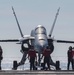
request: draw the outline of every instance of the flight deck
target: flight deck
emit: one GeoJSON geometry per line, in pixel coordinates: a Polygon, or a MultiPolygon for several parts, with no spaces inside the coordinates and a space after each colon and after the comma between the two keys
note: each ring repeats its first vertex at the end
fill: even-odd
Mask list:
{"type": "Polygon", "coordinates": [[[64,70],[60,71],[62,70],[52,71],[42,71],[38,70],[40,71],[34,71],[26,70],[20,71],[22,70],[2,70],[1,72],[0,70],[0,75],[74,75],[74,71],[70,71],[64,70]]]}

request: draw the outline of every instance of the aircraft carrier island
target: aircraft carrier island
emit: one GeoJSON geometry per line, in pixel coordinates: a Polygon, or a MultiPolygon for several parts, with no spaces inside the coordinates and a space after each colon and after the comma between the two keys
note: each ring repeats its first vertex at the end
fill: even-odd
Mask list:
{"type": "Polygon", "coordinates": [[[43,71],[39,70],[35,71],[26,70],[20,71],[22,70],[2,70],[1,72],[0,70],[0,75],[74,75],[74,71],[61,70],[56,70],[58,71],[52,70],[54,71],[43,71]]]}

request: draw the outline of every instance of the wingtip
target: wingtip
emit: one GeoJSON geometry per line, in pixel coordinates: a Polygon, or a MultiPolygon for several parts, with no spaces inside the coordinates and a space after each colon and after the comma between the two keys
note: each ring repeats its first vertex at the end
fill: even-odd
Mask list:
{"type": "Polygon", "coordinates": [[[13,8],[13,6],[10,7],[13,8]]]}

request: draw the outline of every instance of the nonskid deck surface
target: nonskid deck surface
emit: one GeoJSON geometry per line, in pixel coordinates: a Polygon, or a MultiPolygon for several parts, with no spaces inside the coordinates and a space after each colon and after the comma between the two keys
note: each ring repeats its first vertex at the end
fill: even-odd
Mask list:
{"type": "Polygon", "coordinates": [[[41,70],[36,71],[24,70],[23,71],[19,70],[2,70],[1,72],[0,70],[0,75],[74,75],[74,71],[61,70],[53,71],[39,71],[41,70]]]}

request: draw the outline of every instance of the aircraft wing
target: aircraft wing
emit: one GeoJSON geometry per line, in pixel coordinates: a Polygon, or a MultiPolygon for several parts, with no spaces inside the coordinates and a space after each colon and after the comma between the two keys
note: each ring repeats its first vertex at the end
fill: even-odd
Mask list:
{"type": "Polygon", "coordinates": [[[0,40],[0,42],[18,42],[20,40],[16,39],[3,39],[5,40],[0,40]]]}
{"type": "Polygon", "coordinates": [[[26,42],[28,40],[34,40],[35,38],[36,37],[28,36],[23,37],[25,38],[15,39],[6,39],[0,40],[0,42],[22,42],[22,41],[26,42]]]}
{"type": "Polygon", "coordinates": [[[70,41],[64,40],[56,40],[56,42],[61,43],[74,43],[74,41],[70,41]]]}
{"type": "Polygon", "coordinates": [[[57,40],[53,38],[49,38],[48,36],[48,42],[52,42],[63,43],[74,43],[74,41],[62,40],[57,40]]]}

